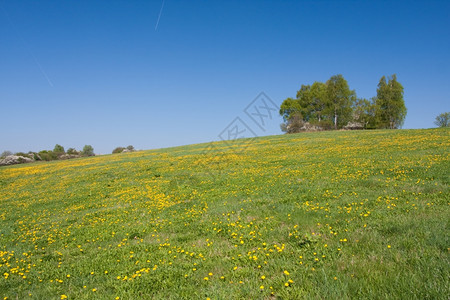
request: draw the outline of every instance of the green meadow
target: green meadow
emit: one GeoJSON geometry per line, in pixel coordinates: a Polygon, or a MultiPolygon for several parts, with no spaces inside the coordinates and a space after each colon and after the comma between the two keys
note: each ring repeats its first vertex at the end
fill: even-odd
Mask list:
{"type": "Polygon", "coordinates": [[[0,299],[337,299],[448,299],[450,294],[449,235],[449,211],[450,129],[335,131],[274,136],[93,157],[0,167],[0,299]]]}

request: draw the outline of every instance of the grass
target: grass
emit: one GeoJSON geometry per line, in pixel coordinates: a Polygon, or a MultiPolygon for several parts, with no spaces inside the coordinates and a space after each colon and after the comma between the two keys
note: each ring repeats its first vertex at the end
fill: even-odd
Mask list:
{"type": "Polygon", "coordinates": [[[0,299],[269,299],[350,299],[449,299],[449,209],[450,131],[446,129],[427,130],[408,130],[311,133],[266,137],[229,143],[214,143],[62,161],[11,166],[0,168],[0,299]]]}

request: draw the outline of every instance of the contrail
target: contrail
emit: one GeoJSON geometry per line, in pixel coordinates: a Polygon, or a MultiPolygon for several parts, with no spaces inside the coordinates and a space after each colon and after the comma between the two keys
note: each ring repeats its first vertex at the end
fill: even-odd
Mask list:
{"type": "Polygon", "coordinates": [[[162,4],[158,17],[155,27],[155,31],[156,31],[159,24],[160,19],[162,12],[164,6],[165,0],[163,0],[162,4]]]}
{"type": "Polygon", "coordinates": [[[5,8],[0,5],[0,6],[2,9],[12,28],[16,33],[16,34],[22,42],[30,55],[31,56],[38,67],[40,71],[47,81],[50,86],[52,87],[54,86],[52,82],[33,53],[27,42],[25,40],[20,34],[19,32],[13,24],[5,8]]]}
{"type": "MultiPolygon", "coordinates": [[[[50,79],[47,75],[43,68],[29,48],[28,46],[27,48],[30,54],[33,58],[35,62],[39,68],[42,74],[46,79],[51,87],[53,87],[53,84],[50,79]]],[[[24,41],[23,41],[24,43],[26,42],[24,41]]]]}

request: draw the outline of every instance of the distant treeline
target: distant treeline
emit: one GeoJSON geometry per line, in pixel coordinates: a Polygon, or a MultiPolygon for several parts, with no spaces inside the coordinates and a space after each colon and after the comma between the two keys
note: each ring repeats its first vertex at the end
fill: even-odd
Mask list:
{"type": "Polygon", "coordinates": [[[21,152],[13,153],[9,151],[5,151],[1,154],[0,158],[5,158],[12,155],[29,158],[35,161],[50,161],[54,160],[63,159],[75,158],[85,156],[94,156],[94,148],[90,145],[85,145],[81,151],[79,151],[74,148],[69,148],[66,152],[63,146],[56,144],[53,150],[42,150],[38,152],[33,152],[31,151],[27,153],[21,152]]]}
{"type": "Polygon", "coordinates": [[[348,84],[342,75],[335,75],[325,82],[315,82],[311,85],[302,85],[295,98],[288,98],[284,100],[280,108],[280,114],[285,122],[281,126],[282,130],[288,133],[313,130],[350,129],[374,129],[381,128],[392,129],[401,128],[407,112],[403,97],[403,86],[398,82],[395,74],[387,78],[383,75],[378,84],[377,95],[369,100],[357,97],[355,91],[350,89],[348,84]]]}

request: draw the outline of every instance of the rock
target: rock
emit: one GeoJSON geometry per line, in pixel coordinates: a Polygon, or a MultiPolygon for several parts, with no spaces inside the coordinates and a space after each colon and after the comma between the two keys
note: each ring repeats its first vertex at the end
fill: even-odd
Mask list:
{"type": "Polygon", "coordinates": [[[30,152],[29,154],[31,158],[35,160],[35,161],[39,161],[43,159],[41,157],[38,153],[34,152],[30,152]]]}
{"type": "Polygon", "coordinates": [[[360,130],[364,129],[364,125],[358,122],[348,122],[348,124],[342,128],[345,130],[360,130]]]}
{"type": "Polygon", "coordinates": [[[130,150],[125,148],[121,153],[123,153],[132,152],[130,150]]]}
{"type": "Polygon", "coordinates": [[[28,157],[12,155],[10,155],[4,158],[5,159],[0,160],[0,166],[5,165],[9,165],[25,163],[29,163],[34,161],[34,160],[28,157]]]}
{"type": "Polygon", "coordinates": [[[82,156],[81,155],[71,154],[64,154],[60,156],[59,155],[59,159],[63,160],[68,159],[78,158],[82,156]]]}

